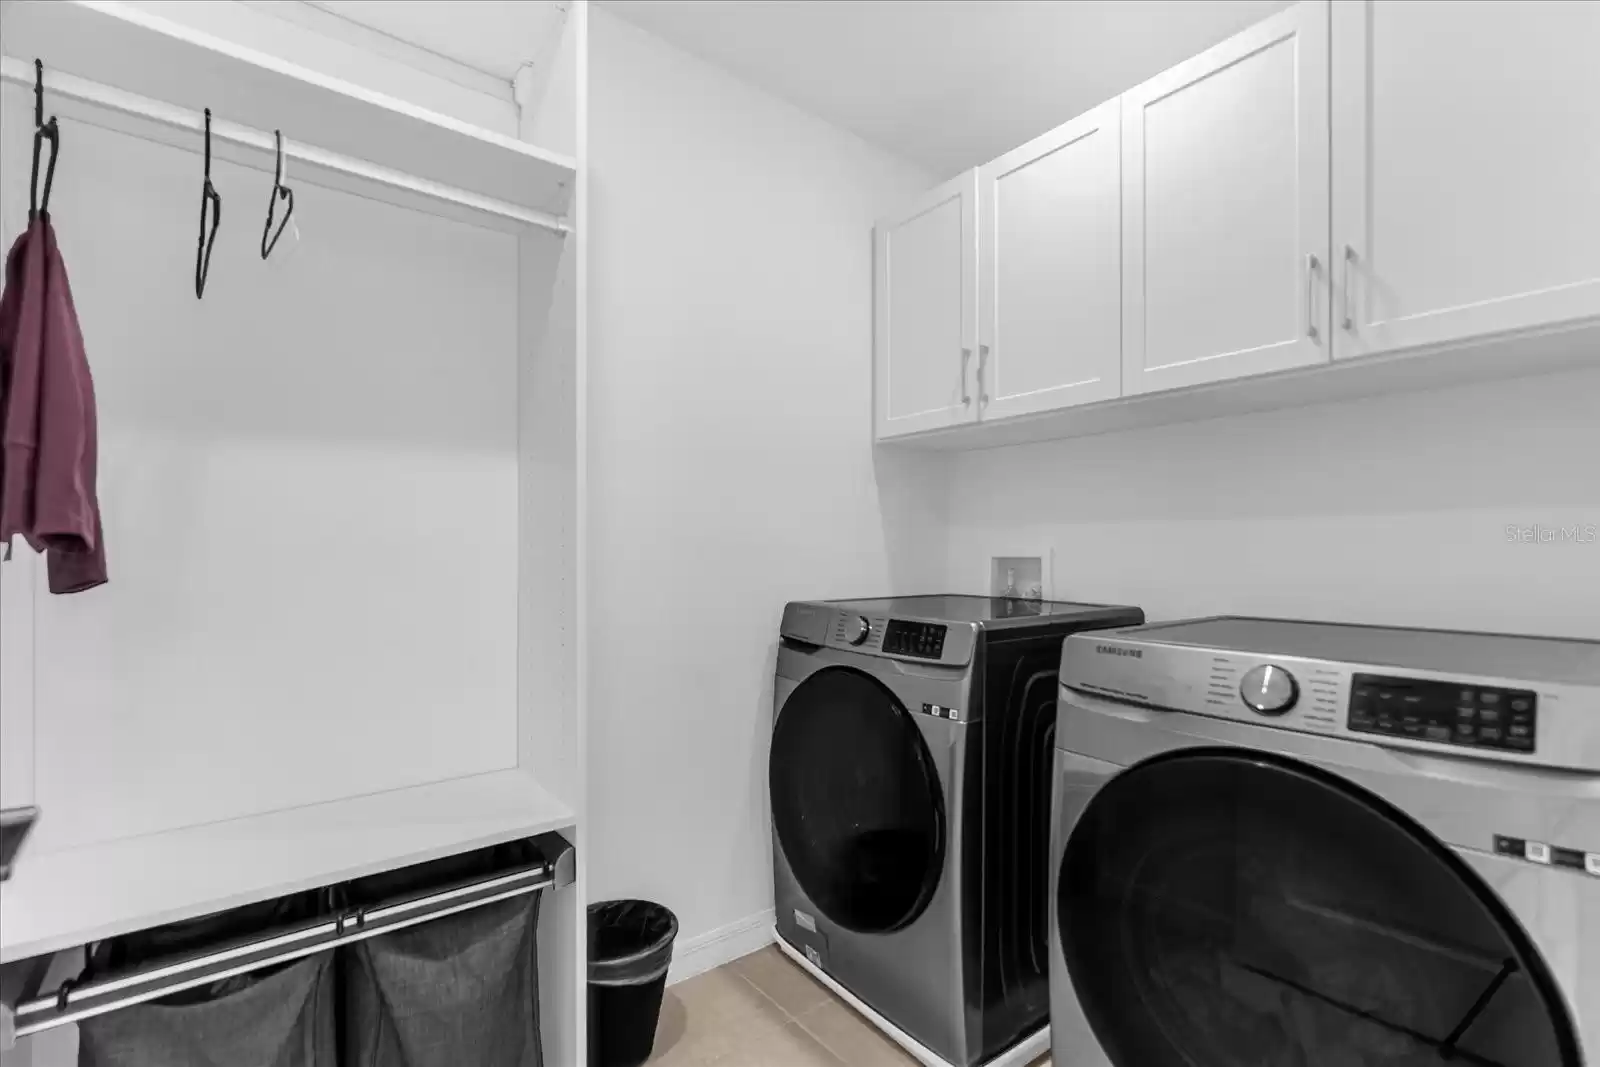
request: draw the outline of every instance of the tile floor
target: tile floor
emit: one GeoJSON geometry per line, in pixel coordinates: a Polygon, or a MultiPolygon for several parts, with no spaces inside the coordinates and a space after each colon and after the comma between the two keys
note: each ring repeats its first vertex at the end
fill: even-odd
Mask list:
{"type": "MultiPolygon", "coordinates": [[[[906,1067],[918,1067],[916,1061],[772,946],[666,989],[651,1065],[666,1067],[906,1067]]],[[[1031,1067],[1049,1067],[1047,1056],[1031,1067]]]]}

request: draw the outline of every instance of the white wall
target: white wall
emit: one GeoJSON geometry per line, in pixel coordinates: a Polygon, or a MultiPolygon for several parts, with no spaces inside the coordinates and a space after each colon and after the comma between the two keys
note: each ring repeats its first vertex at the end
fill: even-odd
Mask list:
{"type": "Polygon", "coordinates": [[[948,576],[952,584],[970,589],[991,553],[1036,545],[1054,548],[1056,596],[1139,604],[1153,618],[1242,613],[1600,638],[1600,544],[1515,544],[1507,541],[1507,524],[1600,525],[1600,371],[1588,371],[1384,397],[962,455],[955,460],[951,488],[948,576]]]}
{"type": "Polygon", "coordinates": [[[921,586],[939,577],[943,540],[920,535],[932,494],[923,492],[921,457],[879,457],[870,446],[871,223],[878,212],[928,185],[928,177],[596,8],[591,26],[589,460],[591,898],[634,894],[666,902],[681,918],[680,955],[716,932],[771,912],[771,882],[764,781],[774,655],[781,605],[791,598],[865,595],[921,586]]]}
{"type": "MultiPolygon", "coordinates": [[[[217,159],[211,173],[230,210],[217,234],[204,301],[193,296],[196,154],[62,118],[64,151],[50,202],[94,373],[100,429],[99,496],[105,518],[110,585],[73,597],[48,596],[20,546],[3,573],[11,623],[31,613],[31,648],[6,645],[6,670],[31,673],[32,694],[4,707],[6,724],[32,721],[33,801],[47,812],[29,846],[34,854],[515,766],[516,597],[503,578],[517,542],[517,248],[514,237],[297,181],[295,214],[303,239],[286,236],[266,263],[257,250],[272,176],[217,159]]],[[[29,93],[7,84],[3,233],[20,232],[26,208],[29,93]]]]}
{"type": "Polygon", "coordinates": [[[1290,0],[1076,0],[1069,2],[938,0],[848,3],[808,2],[775,3],[663,2],[659,0],[601,0],[609,9],[791,102],[945,178],[997,157],[1289,5],[1290,0]]]}

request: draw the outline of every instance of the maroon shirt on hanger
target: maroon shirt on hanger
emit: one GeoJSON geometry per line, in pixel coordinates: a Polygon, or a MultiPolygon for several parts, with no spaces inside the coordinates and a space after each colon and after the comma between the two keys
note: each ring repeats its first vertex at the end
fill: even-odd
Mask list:
{"type": "Polygon", "coordinates": [[[96,490],[97,462],[96,408],[91,376],[63,262],[48,217],[40,215],[14,245],[6,261],[4,292],[0,301],[0,436],[3,440],[3,466],[0,481],[0,541],[7,545],[17,533],[47,557],[49,588],[54,593],[78,592],[103,584],[108,578],[96,490]]]}

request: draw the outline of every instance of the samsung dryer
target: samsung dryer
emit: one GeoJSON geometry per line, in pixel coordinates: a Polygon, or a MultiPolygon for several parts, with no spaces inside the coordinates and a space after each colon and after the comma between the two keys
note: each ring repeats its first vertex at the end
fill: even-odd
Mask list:
{"type": "Polygon", "coordinates": [[[784,611],[776,671],[774,728],[769,764],[774,850],[776,925],[780,946],[926,1064],[1026,1063],[1046,1047],[1049,801],[1057,674],[1063,637],[1086,627],[1124,626],[1143,620],[1137,608],[943,595],[789,604],[784,611]]]}
{"type": "Polygon", "coordinates": [[[1068,639],[1064,648],[1056,748],[1051,944],[1053,1060],[1076,1067],[1229,1067],[1290,1064],[1323,1067],[1438,1067],[1446,1063],[1524,1067],[1577,1067],[1600,1056],[1600,642],[1224,617],[1145,626],[1068,639]]]}

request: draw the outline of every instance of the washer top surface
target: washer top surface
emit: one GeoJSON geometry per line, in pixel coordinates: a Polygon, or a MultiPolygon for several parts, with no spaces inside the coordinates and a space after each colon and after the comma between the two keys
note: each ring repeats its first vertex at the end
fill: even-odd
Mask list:
{"type": "Polygon", "coordinates": [[[1117,637],[1157,644],[1224,649],[1267,656],[1278,655],[1432,670],[1441,672],[1543,680],[1580,685],[1600,685],[1600,641],[1271,619],[1225,616],[1147,625],[1117,632],[1117,637]]]}
{"type": "Polygon", "coordinates": [[[908,596],[829,601],[833,606],[867,615],[883,615],[949,623],[966,623],[1015,625],[1032,621],[1045,622],[1063,622],[1078,618],[1102,616],[1109,612],[1122,612],[1128,609],[1108,605],[957,594],[926,594],[908,596]]]}

